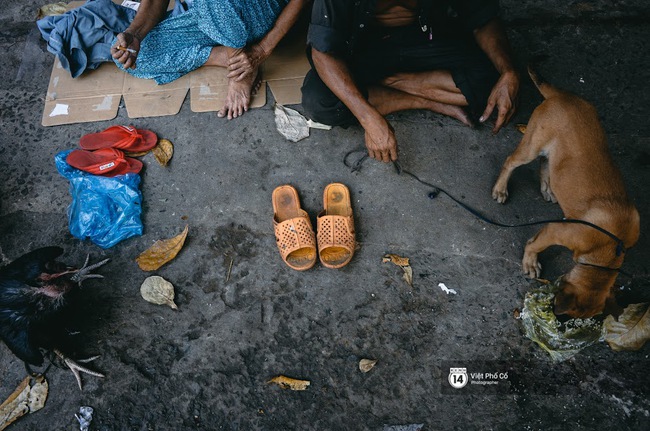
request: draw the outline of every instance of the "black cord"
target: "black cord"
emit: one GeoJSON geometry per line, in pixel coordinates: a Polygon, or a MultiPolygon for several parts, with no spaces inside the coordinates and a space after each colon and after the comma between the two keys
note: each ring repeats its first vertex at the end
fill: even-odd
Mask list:
{"type": "MultiPolygon", "coordinates": [[[[551,219],[519,224],[506,224],[495,221],[485,216],[480,212],[474,208],[466,204],[442,188],[419,178],[418,176],[404,169],[398,161],[394,161],[393,164],[398,175],[406,175],[414,179],[418,182],[434,190],[427,195],[431,199],[435,199],[441,192],[447,196],[460,206],[481,220],[492,225],[509,228],[524,227],[543,224],[554,223],[565,223],[582,224],[597,230],[613,239],[617,243],[616,250],[616,256],[619,256],[627,251],[622,240],[607,230],[599,226],[584,220],[563,218],[561,219],[551,219]]],[[[362,164],[368,157],[366,148],[349,151],[344,157],[344,164],[355,172],[360,171],[362,164]],[[365,154],[355,162],[351,164],[348,161],[349,156],[358,152],[364,152],[365,154]]],[[[591,266],[614,271],[620,271],[620,269],[609,268],[591,264],[582,264],[584,265],[591,266]]]]}

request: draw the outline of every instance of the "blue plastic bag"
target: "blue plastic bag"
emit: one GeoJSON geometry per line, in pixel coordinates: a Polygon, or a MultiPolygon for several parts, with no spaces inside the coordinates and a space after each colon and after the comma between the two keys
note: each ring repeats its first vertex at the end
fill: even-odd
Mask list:
{"type": "Polygon", "coordinates": [[[67,150],[59,153],[54,157],[57,169],[61,175],[70,181],[70,192],[73,200],[68,210],[69,228],[72,235],[81,240],[88,238],[94,243],[103,248],[109,248],[123,240],[138,235],[142,235],[143,227],[140,216],[142,211],[142,195],[139,189],[140,179],[139,174],[128,174],[111,177],[98,176],[74,168],[66,163],[66,157],[73,150],[67,150]]]}

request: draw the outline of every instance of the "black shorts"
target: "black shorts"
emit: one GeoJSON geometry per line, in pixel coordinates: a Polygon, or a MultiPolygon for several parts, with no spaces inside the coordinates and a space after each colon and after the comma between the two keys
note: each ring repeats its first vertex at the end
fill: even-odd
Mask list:
{"type": "MultiPolygon", "coordinates": [[[[456,85],[468,101],[467,112],[475,122],[484,111],[490,92],[500,76],[485,54],[478,46],[472,37],[459,37],[443,36],[422,32],[420,28],[415,26],[395,28],[378,28],[367,31],[359,45],[360,49],[348,62],[353,78],[361,91],[367,96],[367,86],[379,83],[382,79],[400,72],[418,72],[436,70],[449,70],[456,85]]],[[[346,106],[332,93],[318,75],[311,59],[311,49],[308,47],[308,55],[312,68],[305,77],[302,89],[302,101],[303,107],[313,120],[331,125],[346,126],[356,123],[356,119],[346,106]]]]}

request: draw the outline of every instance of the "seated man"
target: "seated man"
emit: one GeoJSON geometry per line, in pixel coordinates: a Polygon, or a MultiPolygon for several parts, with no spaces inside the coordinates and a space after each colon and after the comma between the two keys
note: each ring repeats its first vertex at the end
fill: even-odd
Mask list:
{"type": "Polygon", "coordinates": [[[363,0],[314,0],[308,36],[308,56],[312,66],[303,83],[303,107],[314,120],[331,125],[347,126],[358,121],[365,130],[365,143],[371,157],[386,162],[397,160],[397,144],[393,129],[383,116],[396,111],[411,109],[425,109],[451,116],[470,126],[477,119],[481,122],[486,121],[498,105],[498,116],[492,132],[496,133],[513,116],[520,80],[512,65],[507,38],[498,18],[499,7],[498,0],[363,0]]]}
{"type": "Polygon", "coordinates": [[[269,0],[262,2],[255,0],[193,0],[188,12],[164,20],[169,0],[142,0],[135,18],[124,32],[118,34],[111,52],[115,62],[136,77],[154,79],[160,84],[168,83],[203,65],[227,67],[229,82],[226,103],[217,115],[230,119],[238,117],[248,110],[252,94],[259,85],[258,69],[297,20],[302,9],[309,0],[269,0]]]}

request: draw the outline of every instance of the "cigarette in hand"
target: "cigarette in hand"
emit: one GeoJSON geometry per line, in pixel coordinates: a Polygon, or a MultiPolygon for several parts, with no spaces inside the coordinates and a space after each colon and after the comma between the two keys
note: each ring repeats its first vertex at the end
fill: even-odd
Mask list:
{"type": "Polygon", "coordinates": [[[137,54],[139,52],[133,49],[120,46],[116,46],[116,49],[120,51],[125,51],[133,54],[137,54]]]}

